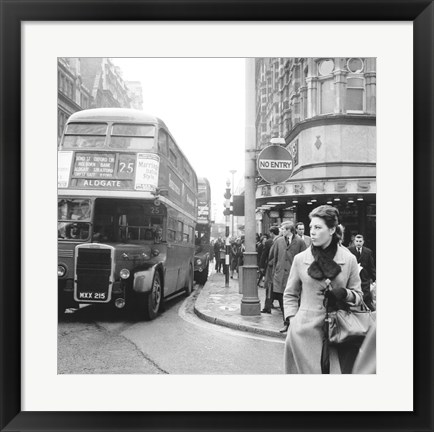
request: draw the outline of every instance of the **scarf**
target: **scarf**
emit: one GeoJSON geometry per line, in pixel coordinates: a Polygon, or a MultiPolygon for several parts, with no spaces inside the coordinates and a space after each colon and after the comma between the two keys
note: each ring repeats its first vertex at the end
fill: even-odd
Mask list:
{"type": "Polygon", "coordinates": [[[341,268],[333,259],[337,251],[338,245],[338,240],[334,235],[330,244],[327,248],[323,249],[322,247],[311,246],[311,251],[313,255],[314,260],[308,269],[308,275],[317,280],[327,279],[333,279],[341,272],[341,268]]]}

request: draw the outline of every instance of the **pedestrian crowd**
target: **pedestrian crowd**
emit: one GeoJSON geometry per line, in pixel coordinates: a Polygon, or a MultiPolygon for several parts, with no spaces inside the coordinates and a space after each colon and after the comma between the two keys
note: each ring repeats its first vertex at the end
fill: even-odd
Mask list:
{"type": "MultiPolygon", "coordinates": [[[[234,273],[239,274],[239,267],[243,266],[244,260],[245,245],[244,242],[244,236],[240,237],[229,239],[229,265],[230,277],[233,279],[234,273]]],[[[226,245],[224,240],[221,236],[214,241],[212,241],[213,258],[215,259],[215,271],[218,273],[222,273],[224,268],[225,263],[226,251],[226,245]]],[[[211,261],[213,259],[210,257],[211,261]]]]}

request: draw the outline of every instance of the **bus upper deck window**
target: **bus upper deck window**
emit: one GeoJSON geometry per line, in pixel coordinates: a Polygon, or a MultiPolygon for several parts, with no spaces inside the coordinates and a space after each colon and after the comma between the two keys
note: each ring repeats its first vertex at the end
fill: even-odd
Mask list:
{"type": "Polygon", "coordinates": [[[143,125],[121,124],[113,124],[111,135],[114,136],[119,136],[142,137],[155,137],[155,126],[151,125],[143,125]]]}
{"type": "Polygon", "coordinates": [[[113,124],[111,134],[109,145],[110,148],[125,149],[151,150],[155,150],[155,126],[151,125],[118,124],[113,124]]]}
{"type": "Polygon", "coordinates": [[[166,131],[162,129],[160,129],[158,135],[158,151],[167,156],[168,154],[167,146],[168,142],[168,136],[166,131]]]}
{"type": "Polygon", "coordinates": [[[104,146],[108,125],[104,123],[71,123],[67,125],[62,145],[65,148],[98,148],[104,146]]]}

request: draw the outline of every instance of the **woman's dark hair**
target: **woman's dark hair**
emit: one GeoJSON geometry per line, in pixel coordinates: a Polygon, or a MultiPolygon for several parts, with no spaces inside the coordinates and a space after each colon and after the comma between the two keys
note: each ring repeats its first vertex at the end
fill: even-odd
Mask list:
{"type": "Polygon", "coordinates": [[[328,228],[337,228],[333,236],[338,240],[342,240],[342,231],[339,225],[339,217],[340,217],[338,209],[332,206],[328,205],[321,205],[313,210],[309,215],[309,218],[317,217],[323,219],[326,224],[328,228]]]}

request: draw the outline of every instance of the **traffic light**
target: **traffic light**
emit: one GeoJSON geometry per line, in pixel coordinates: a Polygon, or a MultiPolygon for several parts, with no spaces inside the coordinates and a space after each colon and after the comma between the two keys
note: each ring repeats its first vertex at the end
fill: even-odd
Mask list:
{"type": "Polygon", "coordinates": [[[225,209],[223,213],[225,215],[223,216],[228,216],[233,213],[232,212],[230,209],[230,204],[231,193],[230,188],[226,188],[226,191],[224,195],[225,200],[224,207],[225,205],[225,209]]]}

